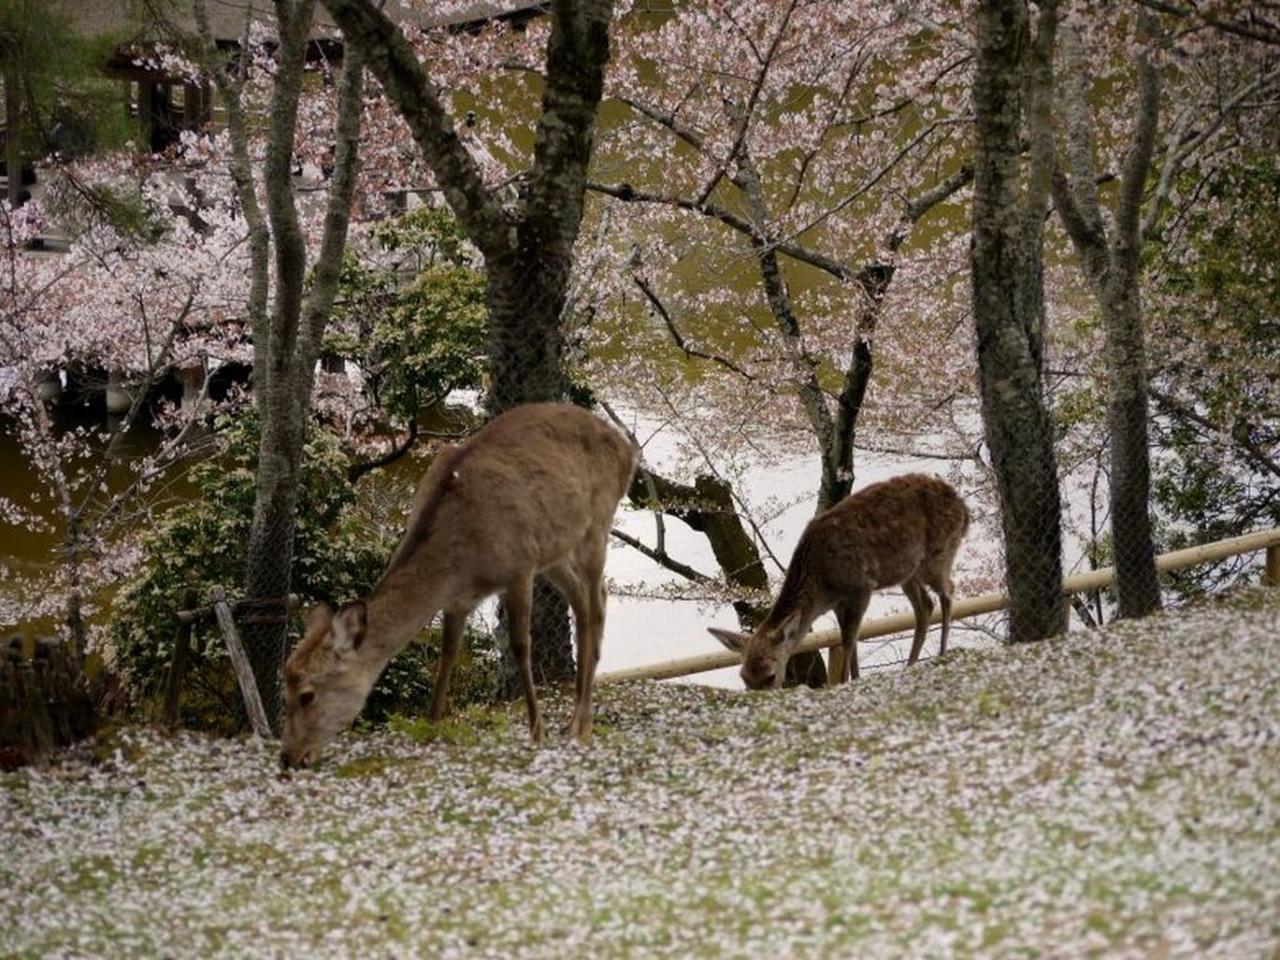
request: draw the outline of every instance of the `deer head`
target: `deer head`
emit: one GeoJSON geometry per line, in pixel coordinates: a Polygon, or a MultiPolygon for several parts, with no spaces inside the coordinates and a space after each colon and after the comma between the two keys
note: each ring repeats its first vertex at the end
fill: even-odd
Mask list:
{"type": "Polygon", "coordinates": [[[363,600],[345,605],[336,615],[327,604],[321,603],[311,609],[306,616],[304,637],[288,659],[284,671],[284,706],[282,767],[304,767],[317,759],[321,748],[350,725],[361,709],[378,675],[381,664],[366,664],[361,656],[367,630],[367,611],[363,600]]]}
{"type": "Polygon", "coordinates": [[[716,628],[707,628],[726,648],[742,656],[741,678],[748,689],[758,690],[782,687],[787,663],[804,633],[799,612],[794,611],[779,623],[771,624],[766,621],[750,635],[716,628]]]}

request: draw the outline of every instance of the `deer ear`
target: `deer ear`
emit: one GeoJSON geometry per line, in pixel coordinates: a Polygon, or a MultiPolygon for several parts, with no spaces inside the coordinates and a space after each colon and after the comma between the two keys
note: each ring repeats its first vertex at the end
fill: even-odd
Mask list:
{"type": "Polygon", "coordinates": [[[358,600],[344,606],[333,618],[333,632],[335,647],[340,650],[347,649],[358,650],[365,638],[367,626],[367,609],[364,602],[358,600]]]}
{"type": "Polygon", "coordinates": [[[729,650],[736,653],[741,653],[748,638],[747,635],[714,627],[709,627],[708,632],[722,643],[729,650]]]}
{"type": "Polygon", "coordinates": [[[304,630],[309,634],[316,630],[327,629],[333,618],[333,610],[327,603],[320,601],[311,607],[307,612],[304,618],[304,630]]]}

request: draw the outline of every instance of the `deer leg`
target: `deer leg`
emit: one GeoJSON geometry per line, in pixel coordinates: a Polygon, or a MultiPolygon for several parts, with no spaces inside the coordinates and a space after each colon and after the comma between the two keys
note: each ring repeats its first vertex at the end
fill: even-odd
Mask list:
{"type": "Polygon", "coordinates": [[[607,547],[607,537],[597,541],[588,539],[578,550],[578,567],[582,572],[581,583],[588,613],[583,621],[584,629],[581,633],[585,646],[579,646],[578,675],[580,681],[579,698],[571,723],[573,735],[582,743],[590,740],[593,718],[592,700],[595,674],[601,655],[606,600],[603,576],[607,547]]]}
{"type": "Polygon", "coordinates": [[[436,680],[428,716],[431,721],[440,721],[446,712],[448,684],[452,669],[459,653],[467,616],[462,614],[445,612],[443,618],[443,626],[442,649],[438,664],[436,680]]]}
{"type": "Polygon", "coordinates": [[[835,611],[841,634],[841,651],[840,676],[833,681],[842,684],[859,677],[856,640],[861,621],[869,604],[870,594],[865,591],[851,596],[835,607],[835,611]]]}
{"type": "Polygon", "coordinates": [[[597,632],[594,644],[594,655],[595,665],[598,669],[601,656],[604,622],[607,603],[607,593],[604,586],[602,569],[600,576],[600,582],[596,585],[594,598],[597,614],[597,632]]]}
{"type": "Polygon", "coordinates": [[[590,593],[570,560],[542,572],[569,604],[573,612],[575,631],[576,659],[575,682],[575,707],[572,717],[562,732],[583,738],[581,733],[582,725],[581,715],[586,704],[587,715],[586,730],[590,729],[589,701],[590,697],[589,678],[598,655],[593,650],[594,627],[590,593]]]}
{"type": "Polygon", "coordinates": [[[536,745],[543,741],[543,727],[532,674],[531,652],[532,576],[519,581],[510,587],[504,596],[509,620],[509,636],[512,652],[519,664],[528,713],[531,739],[536,745]]]}
{"type": "Polygon", "coordinates": [[[950,577],[946,577],[942,582],[942,586],[938,590],[941,612],[941,626],[940,655],[946,653],[952,606],[952,598],[954,585],[950,577]]]}
{"type": "Polygon", "coordinates": [[[903,588],[913,608],[916,621],[912,646],[908,659],[908,665],[914,665],[917,661],[922,650],[932,610],[932,602],[920,581],[914,578],[903,583],[903,588]]]}
{"type": "Polygon", "coordinates": [[[593,716],[592,701],[595,675],[601,656],[605,610],[605,592],[603,582],[603,569],[596,574],[596,583],[588,587],[589,601],[590,644],[591,648],[590,655],[580,660],[579,672],[583,675],[582,698],[577,716],[578,724],[575,734],[581,742],[589,741],[591,735],[593,716]]]}

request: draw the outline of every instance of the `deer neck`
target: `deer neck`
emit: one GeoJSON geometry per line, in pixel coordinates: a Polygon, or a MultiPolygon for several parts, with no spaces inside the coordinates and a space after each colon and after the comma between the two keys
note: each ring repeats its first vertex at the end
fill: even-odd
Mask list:
{"type": "Polygon", "coordinates": [[[824,600],[809,577],[802,577],[786,583],[760,628],[779,628],[792,617],[798,617],[800,635],[804,636],[809,630],[813,621],[830,608],[830,604],[824,604],[824,600]]]}
{"type": "Polygon", "coordinates": [[[382,580],[366,601],[368,623],[364,657],[379,670],[412,641],[441,607],[439,592],[427,577],[393,576],[382,580]]]}

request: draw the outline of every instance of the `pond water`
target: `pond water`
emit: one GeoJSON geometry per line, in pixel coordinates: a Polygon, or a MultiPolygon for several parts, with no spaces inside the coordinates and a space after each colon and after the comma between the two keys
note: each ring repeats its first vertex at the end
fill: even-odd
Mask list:
{"type": "MultiPolygon", "coordinates": [[[[653,592],[666,584],[681,583],[680,578],[629,547],[615,542],[611,547],[605,572],[612,585],[600,671],[607,671],[723,649],[705,632],[708,625],[736,628],[737,621],[730,605],[635,595],[653,592]]],[[[770,498],[790,506],[762,526],[772,551],[784,565],[814,510],[819,469],[816,455],[789,460],[749,473],[741,493],[753,504],[770,498]]],[[[40,572],[51,568],[59,541],[59,532],[0,524],[0,563],[18,576],[0,587],[0,591],[12,591],[18,579],[39,581],[40,572]]],[[[10,431],[0,431],[0,494],[26,504],[39,497],[48,501],[48,494],[10,431]]],[[[706,538],[672,518],[665,523],[668,553],[699,570],[716,572],[716,564],[706,538]]],[[[937,462],[860,454],[857,487],[906,471],[938,472],[937,462]]],[[[637,432],[646,438],[645,459],[659,470],[674,457],[678,437],[641,418],[637,432]]],[[[905,638],[861,645],[860,662],[864,665],[892,662],[905,656],[905,638]]],[[[618,512],[618,527],[646,542],[654,542],[653,514],[624,507],[618,512]]],[[[385,482],[407,498],[422,469],[421,460],[406,460],[387,468],[385,482]]],[[[909,609],[903,596],[888,591],[874,598],[868,617],[909,609]]],[[[141,428],[123,452],[123,458],[140,455],[154,443],[154,435],[141,428]]],[[[725,685],[738,684],[735,668],[690,677],[695,682],[725,685]]],[[[191,494],[180,482],[168,491],[172,498],[191,494]]],[[[129,471],[122,465],[111,472],[116,483],[122,481],[129,471]]],[[[817,623],[816,630],[835,626],[830,614],[817,623]]],[[[771,561],[766,561],[773,577],[781,573],[771,561]]],[[[936,645],[936,630],[925,651],[936,645]]],[[[20,624],[0,624],[10,630],[20,624]]],[[[963,550],[958,565],[965,563],[963,550]]]]}
{"type": "MultiPolygon", "coordinates": [[[[642,598],[615,594],[610,596],[601,672],[722,650],[722,646],[705,631],[709,625],[737,630],[737,619],[730,605],[642,598]]],[[[780,562],[786,564],[816,506],[820,466],[816,453],[749,472],[741,491],[748,502],[757,503],[769,498],[792,505],[762,527],[767,540],[780,562]]],[[[659,568],[653,561],[623,544],[612,544],[605,573],[618,585],[682,582],[679,576],[659,568]]],[[[859,452],[855,489],[906,472],[942,473],[939,461],[859,452]]],[[[717,567],[706,538],[675,519],[666,521],[667,552],[696,569],[715,573],[717,567]]],[[[909,648],[909,635],[859,645],[859,664],[864,667],[883,666],[904,658],[909,648]]],[[[651,544],[654,540],[654,522],[650,513],[627,509],[619,511],[617,527],[651,544]]],[[[911,609],[909,603],[899,591],[881,591],[874,596],[866,616],[870,619],[911,609]]],[[[646,445],[646,459],[658,468],[670,456],[676,440],[658,431],[646,445]]],[[[740,686],[736,667],[690,676],[692,682],[721,686],[740,686]]],[[[814,630],[835,629],[835,617],[829,613],[816,622],[814,630]]],[[[937,627],[926,642],[925,656],[936,651],[937,627]]],[[[984,642],[984,637],[965,637],[957,632],[956,644],[984,642]]],[[[966,566],[964,546],[957,560],[957,572],[966,566]]],[[[771,577],[780,575],[778,568],[766,560],[771,577]]]]}

